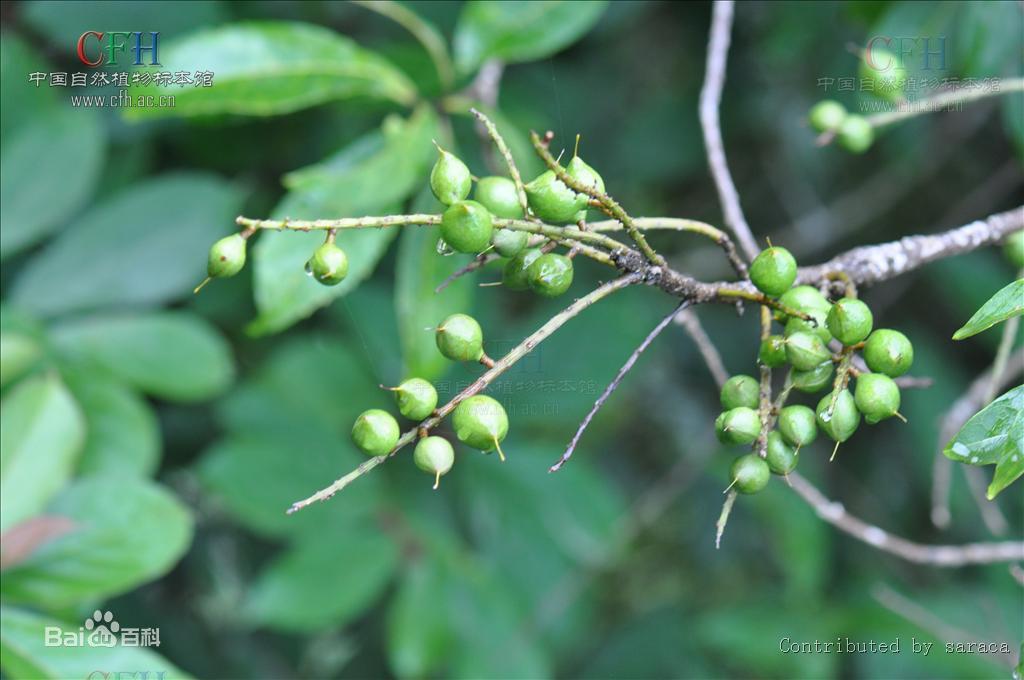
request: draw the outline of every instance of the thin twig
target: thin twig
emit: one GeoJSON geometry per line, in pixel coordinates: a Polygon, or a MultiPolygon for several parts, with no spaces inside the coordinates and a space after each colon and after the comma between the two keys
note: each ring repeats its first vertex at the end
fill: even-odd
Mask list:
{"type": "Polygon", "coordinates": [[[483,113],[474,107],[469,110],[484,127],[499,152],[505,161],[512,180],[515,185],[517,198],[524,217],[530,217],[530,212],[522,178],[509,148],[493,122],[483,113]]]}
{"type": "Polygon", "coordinates": [[[617,389],[622,380],[631,369],[639,357],[653,341],[669,324],[680,310],[688,306],[688,302],[681,302],[672,312],[662,319],[631,354],[613,379],[598,398],[591,409],[581,423],[562,456],[549,470],[549,472],[556,472],[570,459],[582,435],[589,425],[593,418],[613,392],[617,389]]]}
{"type": "Polygon", "coordinates": [[[729,517],[738,494],[735,490],[729,490],[728,492],[718,519],[716,522],[716,529],[715,544],[716,550],[720,549],[720,545],[729,517]]]}
{"type": "Polygon", "coordinates": [[[721,357],[717,349],[705,331],[694,309],[686,307],[676,315],[675,321],[684,328],[696,345],[719,389],[724,385],[729,376],[721,357]]]}
{"type": "MultiPolygon", "coordinates": [[[[653,217],[635,217],[631,219],[636,228],[643,231],[656,230],[668,230],[693,233],[707,237],[721,247],[730,263],[741,279],[745,279],[748,275],[746,265],[737,252],[735,245],[725,232],[703,222],[695,220],[679,218],[653,217]]],[[[598,232],[619,231],[624,229],[623,224],[616,219],[587,223],[588,230],[598,232]]]]}
{"type": "Polygon", "coordinates": [[[501,256],[493,253],[479,254],[471,261],[451,274],[435,288],[435,293],[439,293],[449,286],[460,277],[478,270],[495,261],[501,259],[501,256]]]}
{"type": "Polygon", "coordinates": [[[883,127],[899,121],[986,98],[1016,92],[1024,91],[1024,78],[1005,78],[1000,80],[999,87],[995,89],[980,87],[963,87],[941,92],[929,97],[899,104],[895,110],[867,116],[867,121],[875,128],[883,127]]]}
{"type": "Polygon", "coordinates": [[[450,90],[454,84],[455,78],[454,69],[443,37],[435,27],[411,10],[399,3],[388,0],[354,0],[355,3],[391,19],[410,32],[422,45],[430,57],[436,69],[442,89],[446,92],[450,90]]]}

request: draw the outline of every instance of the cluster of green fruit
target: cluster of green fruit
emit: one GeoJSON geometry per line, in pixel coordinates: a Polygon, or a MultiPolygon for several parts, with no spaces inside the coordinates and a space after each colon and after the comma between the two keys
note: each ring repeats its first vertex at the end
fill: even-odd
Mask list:
{"type": "MultiPolygon", "coordinates": [[[[246,260],[246,249],[249,232],[242,232],[225,237],[214,243],[209,253],[207,270],[209,279],[235,276],[244,267],[246,260]]],[[[344,250],[335,244],[333,235],[328,235],[326,241],[316,249],[305,265],[305,271],[323,285],[336,285],[342,282],[347,275],[349,267],[348,259],[344,250]]]]}
{"type": "MultiPolygon", "coordinates": [[[[832,391],[820,399],[815,410],[803,405],[788,405],[766,415],[776,418],[776,427],[767,434],[764,459],[756,452],[736,458],[731,470],[732,487],[742,493],[756,493],[766,486],[772,473],[785,476],[796,467],[800,449],[816,440],[819,428],[838,445],[850,438],[859,426],[862,415],[870,425],[899,414],[900,390],[893,378],[903,375],[913,363],[913,347],[905,335],[893,329],[873,329],[873,316],[867,305],[855,297],[843,297],[831,303],[817,288],[805,285],[793,286],[797,276],[797,262],[785,248],[768,247],[755,258],[750,267],[750,280],[759,290],[776,300],[788,314],[777,311],[773,319],[783,327],[783,333],[770,335],[761,341],[757,361],[770,369],[789,364],[791,389],[814,395],[832,385],[832,391]],[[847,389],[849,364],[858,349],[871,372],[857,372],[854,393],[847,389]],[[827,345],[834,339],[844,347],[835,356],[827,345]],[[834,379],[836,362],[841,367],[834,379]]],[[[715,421],[715,431],[721,443],[747,445],[756,443],[763,428],[759,381],[744,374],[731,377],[722,388],[720,399],[724,410],[715,421]]]]}

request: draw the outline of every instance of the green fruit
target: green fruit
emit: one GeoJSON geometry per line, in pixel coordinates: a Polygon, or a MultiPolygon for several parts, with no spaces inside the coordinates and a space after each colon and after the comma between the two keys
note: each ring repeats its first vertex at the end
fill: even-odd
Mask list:
{"type": "Polygon", "coordinates": [[[849,151],[856,153],[863,153],[873,144],[874,134],[871,123],[863,116],[851,114],[844,121],[838,131],[837,137],[840,144],[849,151]]]}
{"type": "MultiPolygon", "coordinates": [[[[831,307],[831,303],[827,299],[817,288],[807,285],[799,285],[790,289],[779,297],[778,302],[785,307],[817,317],[817,313],[821,313],[822,325],[831,307]]],[[[781,318],[779,320],[785,322],[789,318],[779,312],[781,318]]]]}
{"type": "Polygon", "coordinates": [[[572,283],[573,277],[573,267],[572,260],[563,255],[554,253],[546,253],[535,259],[530,265],[527,271],[527,278],[530,288],[539,294],[548,297],[556,297],[566,292],[572,283]]]}
{"type": "Polygon", "coordinates": [[[880,373],[863,373],[856,380],[856,387],[854,398],[857,409],[864,415],[866,422],[873,424],[897,414],[900,406],[900,390],[892,378],[880,373]]]}
{"type": "Polygon", "coordinates": [[[730,472],[733,487],[737,492],[745,494],[753,494],[763,490],[770,480],[770,468],[766,461],[755,454],[747,454],[736,459],[733,463],[730,472]]]}
{"type": "Polygon", "coordinates": [[[779,335],[772,335],[762,341],[760,345],[758,356],[759,362],[764,365],[773,368],[783,365],[786,361],[785,340],[783,336],[779,335]]]}
{"type": "Polygon", "coordinates": [[[452,417],[452,424],[459,440],[471,447],[487,452],[497,449],[502,460],[504,456],[499,444],[507,436],[509,422],[505,411],[499,402],[487,395],[476,395],[463,400],[456,408],[452,417]]]}
{"type": "Polygon", "coordinates": [[[1024,268],[1024,230],[1012,233],[1006,240],[1004,246],[1004,253],[1006,257],[1012,265],[1018,268],[1024,268]]]}
{"type": "Polygon", "coordinates": [[[741,406],[756,410],[759,404],[759,393],[760,389],[758,381],[751,376],[743,375],[736,375],[728,379],[721,389],[720,400],[722,407],[727,411],[741,406]]]}
{"type": "Polygon", "coordinates": [[[246,239],[240,235],[236,233],[216,241],[211,248],[208,257],[208,276],[213,278],[234,276],[243,268],[246,260],[246,239]]]}
{"type": "Polygon", "coordinates": [[[907,80],[907,72],[900,62],[897,56],[886,50],[879,48],[869,47],[865,51],[859,67],[859,74],[861,79],[871,84],[870,90],[876,97],[892,101],[897,101],[902,99],[907,80]]]}
{"type": "MultiPolygon", "coordinates": [[[[600,193],[604,193],[605,189],[605,184],[599,173],[586,163],[578,156],[574,156],[565,168],[568,175],[579,182],[584,186],[591,187],[600,193]]],[[[586,218],[586,207],[575,215],[573,221],[578,222],[586,218]]],[[[585,200],[589,200],[589,195],[585,200]]]]}
{"type": "Polygon", "coordinates": [[[421,378],[412,378],[403,382],[393,389],[398,407],[401,414],[408,419],[416,421],[422,421],[431,415],[436,407],[438,399],[438,394],[430,382],[421,378]]]}
{"type": "Polygon", "coordinates": [[[832,336],[827,327],[827,313],[823,315],[819,312],[810,313],[814,318],[814,322],[796,317],[789,318],[784,329],[784,335],[788,337],[794,333],[801,332],[812,334],[820,338],[825,345],[832,340],[832,336]]]}
{"type": "Polygon", "coordinates": [[[395,418],[385,411],[378,409],[371,409],[362,413],[356,420],[352,429],[352,438],[354,442],[362,451],[371,456],[383,456],[389,454],[395,447],[400,436],[399,426],[395,418]]]}
{"type": "Polygon", "coordinates": [[[493,223],[491,215],[484,206],[475,201],[463,200],[453,204],[444,212],[441,222],[441,236],[450,247],[459,252],[477,254],[487,249],[490,245],[493,232],[493,223]]]}
{"type": "Polygon", "coordinates": [[[872,372],[881,373],[893,378],[897,377],[907,372],[912,365],[914,356],[913,347],[908,338],[899,331],[888,329],[878,329],[869,336],[863,350],[863,358],[872,372]]]}
{"type": "Polygon", "coordinates": [[[415,465],[420,469],[435,476],[434,490],[438,488],[440,477],[449,472],[454,463],[454,451],[452,446],[445,438],[438,436],[429,436],[420,440],[415,447],[413,457],[415,465]]]}
{"type": "Polygon", "coordinates": [[[797,272],[797,264],[795,259],[787,249],[779,247],[769,247],[762,251],[752,262],[749,271],[751,282],[760,290],[768,296],[778,296],[787,291],[792,285],[796,278],[797,272]]]}
{"type": "Polygon", "coordinates": [[[465,314],[457,313],[446,318],[436,330],[436,344],[442,355],[453,361],[479,361],[483,355],[482,336],[482,329],[474,318],[465,314]]]}
{"type": "Polygon", "coordinates": [[[509,260],[504,267],[502,277],[502,284],[511,291],[526,290],[529,286],[529,278],[528,273],[530,265],[543,254],[539,248],[531,248],[521,252],[509,260]]]}
{"type": "Polygon", "coordinates": [[[845,389],[839,393],[834,410],[829,415],[828,411],[832,400],[832,393],[826,395],[819,401],[816,411],[818,425],[830,438],[837,442],[844,442],[855,432],[860,422],[861,415],[856,406],[854,399],[849,390],[845,389]]]}
{"type": "Polygon", "coordinates": [[[572,221],[577,212],[585,208],[587,201],[587,197],[572,190],[557,178],[552,170],[543,173],[525,186],[530,208],[537,217],[544,221],[558,224],[572,221]]]}
{"type": "Polygon", "coordinates": [[[831,359],[807,371],[794,370],[791,377],[794,388],[802,392],[809,393],[814,393],[818,392],[832,384],[832,376],[834,369],[831,359]]]}
{"type": "Polygon", "coordinates": [[[824,132],[837,129],[842,123],[847,115],[847,111],[843,105],[833,100],[823,100],[814,105],[810,110],[808,118],[812,127],[819,132],[824,132]]]}
{"type": "Polygon", "coordinates": [[[439,148],[439,157],[430,174],[430,187],[435,196],[442,204],[451,205],[466,198],[469,194],[472,182],[471,174],[467,166],[458,158],[452,154],[439,148]]]}
{"type": "Polygon", "coordinates": [[[314,251],[313,256],[306,262],[305,270],[319,282],[326,285],[335,285],[339,283],[347,276],[349,266],[347,255],[340,247],[331,242],[325,242],[314,251]]]}
{"type": "Polygon", "coordinates": [[[494,229],[491,242],[494,247],[500,256],[511,258],[516,256],[526,248],[529,238],[529,233],[506,228],[494,229]]]}
{"type": "Polygon", "coordinates": [[[738,407],[727,411],[720,416],[721,422],[721,427],[716,419],[716,430],[719,434],[719,440],[727,444],[750,444],[757,438],[761,429],[761,421],[757,411],[747,407],[738,407]]]}
{"type": "Polygon", "coordinates": [[[799,454],[796,450],[784,441],[782,436],[777,431],[773,431],[768,434],[766,442],[766,461],[771,472],[778,475],[786,475],[793,471],[797,466],[799,454]]]}
{"type": "Polygon", "coordinates": [[[728,443],[725,430],[725,423],[727,412],[721,412],[716,418],[714,425],[715,434],[718,440],[723,443],[728,443]]]}
{"type": "Polygon", "coordinates": [[[786,353],[789,363],[796,369],[800,371],[809,371],[819,366],[823,363],[831,360],[831,353],[818,335],[803,331],[798,331],[786,336],[786,353]]]}
{"type": "Polygon", "coordinates": [[[782,437],[790,444],[799,448],[813,443],[817,436],[817,428],[815,412],[807,406],[799,405],[792,405],[783,408],[779,413],[778,421],[778,429],[782,437]]]}
{"type": "Polygon", "coordinates": [[[491,176],[479,179],[474,194],[475,200],[482,204],[495,216],[503,218],[518,219],[523,218],[523,211],[518,199],[515,183],[509,178],[497,176],[491,176]]]}
{"type": "Polygon", "coordinates": [[[854,345],[866,339],[872,330],[873,316],[868,306],[863,302],[854,298],[843,298],[833,304],[827,318],[827,326],[830,333],[845,346],[854,345]]]}

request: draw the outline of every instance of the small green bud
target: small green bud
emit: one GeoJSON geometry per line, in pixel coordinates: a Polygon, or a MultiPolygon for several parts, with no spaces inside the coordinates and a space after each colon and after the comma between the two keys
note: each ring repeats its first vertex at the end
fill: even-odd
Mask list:
{"type": "Polygon", "coordinates": [[[497,400],[485,395],[474,395],[459,403],[452,416],[452,425],[459,440],[471,447],[487,452],[497,449],[502,460],[505,458],[499,444],[507,435],[509,423],[505,410],[497,400]]]}
{"type": "Polygon", "coordinates": [[[782,437],[790,444],[798,448],[809,445],[817,438],[817,428],[815,412],[807,406],[799,405],[792,405],[783,408],[779,413],[778,422],[778,429],[782,437]]]}
{"type": "Polygon", "coordinates": [[[727,444],[750,444],[757,438],[761,429],[761,422],[759,414],[756,410],[746,407],[737,407],[724,412],[721,417],[721,428],[716,419],[716,430],[719,434],[719,440],[727,444]]]}
{"type": "Polygon", "coordinates": [[[820,133],[837,129],[845,119],[847,115],[847,111],[843,105],[833,100],[823,100],[814,105],[810,110],[808,118],[811,126],[820,133]]]}
{"type": "Polygon", "coordinates": [[[585,208],[587,201],[587,197],[572,190],[557,178],[552,170],[548,170],[525,186],[530,208],[539,219],[557,224],[573,221],[577,212],[585,208]]]}
{"type": "Polygon", "coordinates": [[[745,494],[753,494],[763,490],[770,480],[770,469],[768,463],[757,454],[747,454],[736,459],[731,466],[730,474],[732,481],[731,485],[737,492],[745,494]]]}
{"type": "Polygon", "coordinates": [[[794,370],[792,374],[792,380],[794,388],[805,393],[814,393],[818,392],[832,384],[832,376],[834,369],[833,363],[831,359],[807,371],[794,370]]]}
{"type": "Polygon", "coordinates": [[[430,436],[420,439],[415,448],[413,457],[415,465],[420,469],[435,476],[434,490],[438,488],[440,477],[446,474],[452,467],[454,463],[454,451],[452,446],[445,438],[438,436],[430,436]]]}
{"type": "Polygon", "coordinates": [[[758,356],[760,363],[771,368],[773,368],[783,365],[787,360],[785,348],[785,338],[781,335],[772,335],[762,341],[760,345],[758,356]]]}
{"type": "Polygon", "coordinates": [[[876,97],[890,101],[898,101],[903,98],[904,91],[907,81],[907,72],[896,55],[886,50],[872,46],[865,50],[859,68],[859,74],[861,79],[870,83],[868,90],[876,97]]]}
{"type": "Polygon", "coordinates": [[[442,204],[451,205],[466,198],[469,194],[472,182],[471,174],[467,166],[456,156],[438,147],[439,157],[430,174],[430,187],[435,196],[442,204]]]}
{"type": "Polygon", "coordinates": [[[412,378],[403,382],[396,387],[391,389],[395,392],[395,397],[400,413],[406,418],[416,421],[422,421],[431,415],[436,407],[438,399],[437,392],[430,382],[421,378],[412,378]]]}
{"type": "Polygon", "coordinates": [[[530,265],[527,271],[527,278],[530,288],[539,294],[546,297],[556,297],[566,292],[572,283],[573,277],[573,261],[564,255],[553,253],[546,253],[535,259],[530,265]]]}
{"type": "Polygon", "coordinates": [[[874,139],[874,133],[871,123],[863,116],[851,114],[844,121],[838,131],[837,137],[840,145],[854,153],[862,153],[870,147],[874,139]]]}
{"type": "Polygon", "coordinates": [[[1024,230],[1013,232],[1006,240],[1004,246],[1004,255],[1015,268],[1024,268],[1024,230]]]}
{"type": "Polygon", "coordinates": [[[769,247],[762,251],[752,262],[749,271],[751,282],[760,290],[767,295],[775,297],[781,295],[791,287],[796,278],[797,272],[797,264],[795,259],[787,249],[779,247],[769,247]]]}
{"type": "Polygon", "coordinates": [[[831,353],[819,337],[812,333],[800,331],[790,334],[786,339],[786,354],[790,364],[799,371],[810,371],[825,362],[831,360],[831,353]]]}
{"type": "Polygon", "coordinates": [[[854,345],[866,339],[872,330],[873,316],[866,303],[854,298],[843,298],[833,304],[827,318],[827,326],[830,333],[845,346],[854,345]]]}
{"type": "Polygon", "coordinates": [[[510,259],[505,265],[502,276],[502,283],[507,289],[516,291],[529,289],[529,278],[528,273],[530,265],[543,254],[539,248],[531,248],[523,251],[510,259]]]}
{"type": "Polygon", "coordinates": [[[371,409],[362,413],[355,421],[352,431],[352,438],[354,442],[362,451],[371,456],[383,456],[389,454],[395,447],[400,436],[399,425],[393,416],[380,409],[371,409]]]}
{"type": "Polygon", "coordinates": [[[454,361],[479,361],[483,355],[483,346],[482,329],[474,318],[466,314],[456,313],[447,317],[436,330],[436,345],[443,356],[454,361]]]}
{"type": "Polygon", "coordinates": [[[720,395],[720,401],[723,408],[727,411],[741,406],[756,410],[759,404],[759,393],[760,389],[758,381],[751,376],[743,375],[736,375],[729,378],[722,387],[720,395]]]}
{"type": "Polygon", "coordinates": [[[901,332],[890,329],[877,329],[869,336],[863,351],[863,356],[870,370],[876,373],[881,373],[893,378],[903,375],[912,365],[914,356],[913,347],[908,338],[901,332]]]}
{"type": "Polygon", "coordinates": [[[773,431],[768,434],[766,442],[766,461],[771,472],[778,475],[787,475],[795,469],[798,463],[799,453],[783,440],[782,436],[777,431],[773,431]]]}
{"type": "Polygon", "coordinates": [[[856,387],[854,396],[856,408],[862,413],[869,424],[874,424],[881,420],[897,415],[900,407],[900,390],[892,378],[880,373],[862,373],[856,380],[856,387]]]}
{"type": "Polygon", "coordinates": [[[444,212],[441,222],[441,236],[450,247],[459,252],[477,254],[487,249],[490,245],[493,232],[493,223],[491,215],[484,206],[475,201],[463,200],[453,204],[444,212]]]}
{"type": "Polygon", "coordinates": [[[529,233],[506,228],[500,229],[494,229],[491,242],[498,254],[504,257],[510,258],[514,257],[524,250],[527,246],[529,238],[529,233]]]}
{"type": "Polygon", "coordinates": [[[246,260],[246,239],[240,235],[236,233],[216,241],[210,249],[208,260],[208,276],[213,278],[234,276],[243,268],[246,260]]]}
{"type": "Polygon", "coordinates": [[[306,271],[320,283],[333,286],[341,282],[347,275],[349,266],[346,252],[332,242],[326,242],[315,250],[313,255],[306,263],[306,271]]]}
{"type": "Polygon", "coordinates": [[[832,394],[827,394],[819,401],[816,411],[818,425],[829,437],[838,443],[843,442],[850,438],[859,426],[861,415],[856,407],[854,399],[849,390],[845,389],[839,393],[834,410],[829,415],[828,411],[832,400],[832,394]]]}
{"type": "Polygon", "coordinates": [[[523,218],[523,211],[518,199],[515,183],[509,178],[497,176],[491,176],[480,179],[475,188],[474,199],[483,205],[495,216],[503,218],[518,219],[523,218]]]}

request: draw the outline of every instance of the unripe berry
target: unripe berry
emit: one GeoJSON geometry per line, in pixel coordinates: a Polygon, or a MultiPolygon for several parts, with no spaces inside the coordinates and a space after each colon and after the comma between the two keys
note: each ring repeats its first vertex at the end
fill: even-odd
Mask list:
{"type": "Polygon", "coordinates": [[[808,119],[812,127],[819,132],[824,132],[837,129],[845,119],[847,115],[847,111],[843,105],[833,100],[823,100],[814,105],[809,112],[808,119]]]}
{"type": "Polygon", "coordinates": [[[810,371],[825,362],[831,360],[831,353],[819,337],[812,333],[801,331],[790,334],[786,339],[786,350],[787,358],[794,368],[800,371],[810,371]]]}
{"type": "Polygon", "coordinates": [[[901,332],[890,329],[878,329],[869,336],[863,351],[865,361],[872,372],[881,373],[893,378],[897,377],[905,373],[912,365],[914,356],[913,347],[908,338],[901,332]]]}
{"type": "Polygon", "coordinates": [[[830,438],[837,442],[844,442],[854,433],[859,425],[861,416],[855,404],[854,399],[849,390],[844,389],[838,395],[834,409],[830,415],[828,411],[832,400],[832,394],[827,394],[819,401],[816,411],[818,425],[830,438]]]}
{"type": "Polygon", "coordinates": [[[506,228],[494,229],[491,242],[498,254],[504,257],[511,258],[516,256],[526,248],[529,238],[529,233],[506,228]]]}
{"type": "Polygon", "coordinates": [[[1006,257],[1012,265],[1019,269],[1024,267],[1024,229],[1011,234],[1006,240],[1004,246],[1004,253],[1006,257]]]}
{"type": "Polygon", "coordinates": [[[546,297],[556,297],[567,291],[573,281],[573,267],[572,260],[563,255],[554,253],[546,253],[535,259],[530,265],[527,271],[527,279],[530,288],[539,294],[546,297]]]}
{"type": "Polygon", "coordinates": [[[482,329],[474,318],[466,314],[456,313],[446,318],[436,330],[436,344],[442,355],[453,361],[479,361],[483,355],[482,334],[482,329]]]}
{"type": "Polygon", "coordinates": [[[832,376],[834,369],[831,359],[807,371],[794,370],[791,377],[794,388],[805,393],[814,393],[818,392],[832,384],[832,376]]]}
{"type": "Polygon", "coordinates": [[[362,451],[371,456],[383,456],[389,454],[394,448],[398,441],[400,434],[399,425],[393,416],[380,409],[371,409],[362,413],[354,423],[352,431],[352,438],[354,442],[362,451]]]}
{"type": "Polygon", "coordinates": [[[435,476],[434,490],[438,488],[440,477],[447,473],[452,468],[454,461],[454,451],[452,446],[445,438],[438,436],[428,436],[420,440],[415,447],[413,457],[415,465],[422,470],[435,476]]]}
{"type": "Polygon", "coordinates": [[[797,272],[797,264],[794,257],[787,249],[779,247],[769,247],[762,251],[752,262],[749,270],[750,280],[757,288],[767,295],[772,296],[778,296],[787,291],[792,285],[796,278],[797,272]]]}
{"type": "Polygon", "coordinates": [[[721,388],[720,399],[722,407],[727,411],[741,406],[753,409],[757,408],[759,404],[759,382],[751,376],[743,375],[736,375],[728,379],[721,388]]]}
{"type": "Polygon", "coordinates": [[[854,345],[866,339],[872,330],[873,316],[868,306],[863,302],[854,298],[842,298],[833,304],[827,318],[827,326],[830,333],[845,346],[854,345]]]}
{"type": "Polygon", "coordinates": [[[442,204],[451,205],[466,198],[469,194],[472,182],[470,170],[461,160],[454,155],[438,147],[439,157],[432,169],[430,176],[430,187],[435,196],[442,204]]]}
{"type": "Polygon", "coordinates": [[[851,113],[844,121],[840,127],[837,135],[839,144],[853,153],[863,153],[873,144],[874,134],[871,123],[862,116],[851,113]]]}
{"type": "Polygon", "coordinates": [[[502,284],[510,290],[518,291],[529,289],[529,278],[528,273],[530,265],[543,254],[539,248],[531,248],[521,252],[509,260],[504,267],[502,277],[502,284]]]}
{"type": "Polygon", "coordinates": [[[822,342],[826,344],[832,340],[832,336],[827,327],[827,312],[823,314],[820,312],[812,312],[813,321],[799,318],[800,317],[790,317],[785,325],[784,333],[787,337],[795,333],[800,332],[810,333],[820,338],[822,342]]]}
{"type": "MultiPolygon", "coordinates": [[[[824,327],[827,315],[832,305],[817,288],[807,285],[800,285],[790,289],[779,297],[778,302],[787,308],[813,316],[818,321],[820,327],[824,327]]],[[[777,312],[779,321],[784,323],[790,319],[781,312],[777,312]]]]}
{"type": "Polygon", "coordinates": [[[208,257],[208,276],[213,278],[234,276],[243,268],[246,260],[246,239],[240,235],[236,233],[216,241],[211,248],[208,257]]]}
{"type": "Polygon", "coordinates": [[[783,365],[787,360],[785,348],[785,340],[783,336],[779,335],[772,335],[762,341],[759,348],[758,359],[761,364],[773,368],[783,365]]]}
{"type": "Polygon", "coordinates": [[[347,256],[343,250],[332,242],[325,242],[314,251],[313,256],[306,262],[305,270],[320,283],[333,286],[339,283],[347,276],[349,265],[347,256]]]}
{"type": "Polygon", "coordinates": [[[731,444],[750,444],[756,439],[761,429],[761,421],[757,411],[747,407],[737,407],[725,412],[719,417],[722,422],[716,421],[716,431],[722,443],[731,444]]]}
{"type": "Polygon", "coordinates": [[[412,378],[403,382],[393,389],[398,407],[401,414],[410,420],[421,421],[430,416],[436,407],[438,399],[437,391],[430,382],[421,378],[412,378]]]}
{"type": "Polygon", "coordinates": [[[459,252],[475,254],[482,252],[490,246],[493,230],[493,223],[491,215],[484,206],[475,201],[463,200],[453,204],[444,212],[441,222],[441,236],[450,247],[459,252]]]}
{"type": "Polygon", "coordinates": [[[865,51],[859,67],[859,74],[861,79],[869,82],[871,86],[869,90],[877,97],[891,101],[901,100],[907,80],[907,72],[897,56],[886,50],[872,46],[865,51]]]}
{"type": "Polygon", "coordinates": [[[545,221],[558,224],[572,221],[577,213],[586,206],[587,197],[577,193],[569,188],[555,176],[554,171],[548,170],[525,186],[530,208],[538,218],[545,221]]]}
{"type": "MultiPolygon", "coordinates": [[[[566,171],[568,175],[585,186],[591,187],[604,194],[605,186],[603,179],[598,172],[586,163],[577,155],[572,158],[566,167],[566,171]]],[[[574,216],[575,223],[586,218],[586,209],[585,207],[574,216]]],[[[590,196],[584,196],[585,201],[590,201],[590,196]]]]}
{"type": "Polygon", "coordinates": [[[864,415],[866,422],[873,424],[897,414],[900,406],[900,389],[891,378],[881,373],[863,373],[856,380],[856,387],[854,396],[856,408],[864,415]]]}
{"type": "Polygon", "coordinates": [[[471,447],[487,452],[497,449],[502,460],[504,456],[499,444],[507,436],[509,422],[505,411],[499,402],[487,395],[476,395],[463,400],[456,408],[452,417],[452,424],[459,440],[471,447]]]}
{"type": "Polygon", "coordinates": [[[754,494],[765,488],[770,480],[770,468],[766,461],[755,454],[747,454],[736,459],[731,466],[730,474],[732,481],[731,485],[737,492],[745,494],[754,494]]]}
{"type": "Polygon", "coordinates": [[[790,444],[798,448],[809,445],[817,438],[817,426],[815,412],[807,406],[799,405],[792,405],[783,408],[779,413],[778,421],[778,429],[782,437],[790,444]]]}
{"type": "Polygon", "coordinates": [[[768,434],[766,442],[766,461],[771,472],[778,475],[786,475],[793,471],[797,466],[799,454],[795,449],[785,442],[779,432],[773,431],[768,434]]]}
{"type": "Polygon", "coordinates": [[[491,176],[479,179],[474,194],[475,200],[481,203],[495,216],[503,218],[518,219],[523,217],[523,211],[518,199],[515,183],[509,178],[497,176],[491,176]]]}

